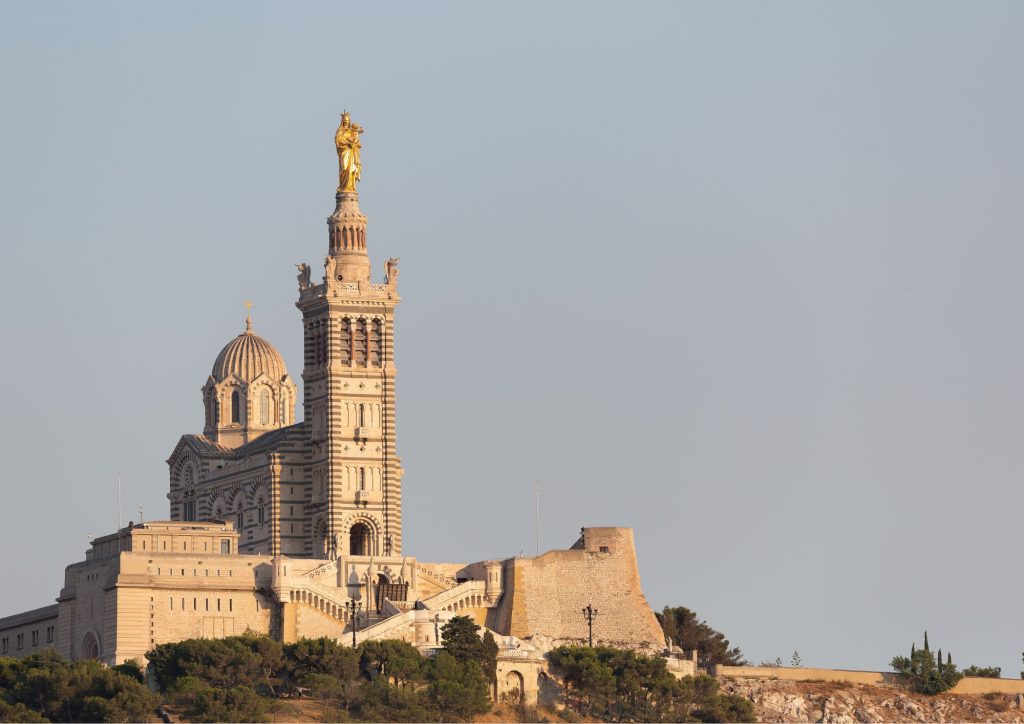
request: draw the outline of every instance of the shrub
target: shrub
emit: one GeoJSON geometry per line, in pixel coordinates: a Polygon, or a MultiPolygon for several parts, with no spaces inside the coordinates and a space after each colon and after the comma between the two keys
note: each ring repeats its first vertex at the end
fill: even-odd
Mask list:
{"type": "Polygon", "coordinates": [[[50,721],[37,711],[28,707],[21,703],[9,704],[0,697],[0,721],[5,722],[15,722],[38,723],[50,721]]]}
{"type": "Polygon", "coordinates": [[[951,659],[951,655],[947,654],[947,661],[943,661],[941,648],[935,656],[929,649],[927,632],[925,632],[924,647],[918,651],[912,643],[910,657],[897,656],[892,659],[891,666],[907,686],[914,692],[929,695],[938,694],[951,688],[962,678],[962,674],[957,670],[951,659]]]}
{"type": "Polygon", "coordinates": [[[197,694],[195,702],[187,712],[188,719],[197,722],[266,722],[266,713],[269,707],[267,701],[248,687],[239,686],[228,689],[217,689],[210,687],[200,690],[197,694]]]}
{"type": "Polygon", "coordinates": [[[974,665],[965,668],[962,672],[963,676],[989,678],[1001,678],[1001,667],[981,667],[974,665]]]}
{"type": "Polygon", "coordinates": [[[114,671],[122,674],[134,679],[139,683],[144,684],[146,683],[144,672],[139,661],[135,659],[130,659],[121,664],[112,667],[114,671]]]}

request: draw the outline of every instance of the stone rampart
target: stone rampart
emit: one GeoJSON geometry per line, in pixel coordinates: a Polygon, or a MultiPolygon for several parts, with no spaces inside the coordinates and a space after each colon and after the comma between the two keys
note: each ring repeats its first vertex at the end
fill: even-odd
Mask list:
{"type": "Polygon", "coordinates": [[[512,558],[502,562],[502,598],[487,617],[487,626],[502,634],[524,638],[538,635],[550,638],[557,642],[587,642],[588,627],[582,611],[588,604],[597,610],[593,630],[595,644],[631,647],[663,647],[663,634],[655,616],[642,593],[632,530],[627,528],[599,527],[583,529],[581,537],[571,549],[550,551],[535,558],[512,558]]]}
{"type": "MultiPolygon", "coordinates": [[[[881,686],[893,686],[899,683],[898,675],[892,672],[883,672],[795,667],[767,667],[714,665],[711,672],[715,676],[733,678],[773,679],[797,681],[844,682],[881,686]]],[[[1001,679],[982,677],[964,677],[948,692],[954,694],[980,694],[991,693],[1024,694],[1024,679],[1001,679]]]]}

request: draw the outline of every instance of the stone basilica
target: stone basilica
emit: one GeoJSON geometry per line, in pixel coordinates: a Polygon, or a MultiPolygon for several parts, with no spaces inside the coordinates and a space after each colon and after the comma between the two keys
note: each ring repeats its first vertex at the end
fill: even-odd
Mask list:
{"type": "Polygon", "coordinates": [[[297,388],[277,348],[254,332],[251,323],[219,352],[201,392],[205,410],[202,434],[183,434],[169,456],[169,520],[133,524],[93,540],[84,560],[68,566],[55,604],[0,620],[0,655],[22,657],[50,645],[69,658],[94,657],[113,665],[133,658],[142,660],[153,645],[192,637],[221,637],[252,631],[292,642],[301,637],[330,636],[345,644],[375,638],[402,638],[428,652],[440,644],[438,624],[453,615],[468,615],[493,632],[500,643],[499,687],[535,695],[545,649],[558,642],[587,640],[589,626],[580,611],[590,604],[600,611],[593,624],[594,641],[633,647],[662,648],[662,632],[641,591],[632,531],[624,528],[583,528],[572,547],[536,556],[456,563],[425,563],[404,552],[402,537],[402,464],[396,452],[394,313],[399,302],[398,259],[388,259],[383,283],[373,283],[367,243],[367,218],[360,212],[356,187],[361,173],[360,128],[345,112],[335,138],[340,168],[335,210],[327,219],[328,246],[322,279],[314,282],[309,265],[299,264],[297,300],[304,332],[302,422],[295,419],[297,388]]]}

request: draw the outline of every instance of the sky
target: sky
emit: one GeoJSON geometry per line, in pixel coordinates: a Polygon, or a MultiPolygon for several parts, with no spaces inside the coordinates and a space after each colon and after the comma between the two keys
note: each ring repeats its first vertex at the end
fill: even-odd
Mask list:
{"type": "Polygon", "coordinates": [[[404,465],[405,551],[423,561],[472,561],[535,552],[535,483],[540,482],[540,548],[568,548],[583,525],[634,527],[644,591],[653,608],[679,604],[695,609],[755,663],[799,653],[804,665],[881,670],[924,632],[959,663],[997,666],[1016,678],[1024,645],[1020,600],[1024,340],[1020,332],[1024,157],[1024,5],[998,2],[720,3],[47,3],[0,4],[0,310],[3,331],[0,501],[4,615],[54,602],[68,565],[117,523],[117,475],[124,484],[124,519],[167,517],[168,457],[180,436],[203,428],[201,389],[220,348],[244,329],[244,300],[252,300],[255,331],[275,343],[298,380],[302,349],[294,263],[323,260],[336,179],[333,133],[344,108],[365,128],[360,196],[377,281],[388,256],[401,257],[401,301],[396,324],[398,450],[404,465]]]}

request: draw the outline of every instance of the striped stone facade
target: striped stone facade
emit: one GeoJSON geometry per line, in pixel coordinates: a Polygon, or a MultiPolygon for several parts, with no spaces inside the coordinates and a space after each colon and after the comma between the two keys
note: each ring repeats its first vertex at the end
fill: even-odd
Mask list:
{"type": "Polygon", "coordinates": [[[390,260],[385,284],[373,284],[366,244],[366,219],[359,210],[357,193],[338,193],[335,213],[328,218],[329,244],[322,284],[310,283],[308,269],[300,277],[298,306],[304,326],[304,421],[294,425],[292,384],[283,360],[271,344],[253,334],[251,324],[219,354],[203,392],[207,421],[202,435],[184,435],[167,461],[170,468],[170,517],[175,521],[230,520],[240,535],[239,550],[248,553],[327,559],[343,555],[400,556],[402,551],[401,464],[395,452],[395,417],[394,310],[398,302],[396,265],[390,260]]]}
{"type": "Polygon", "coordinates": [[[336,211],[328,220],[330,242],[323,283],[300,288],[299,308],[304,318],[304,415],[309,427],[311,479],[310,519],[313,557],[321,558],[351,555],[399,556],[402,550],[401,482],[403,471],[395,450],[395,418],[394,309],[399,301],[396,272],[390,272],[386,284],[372,284],[366,246],[366,219],[359,211],[357,193],[338,193],[336,211]]]}

